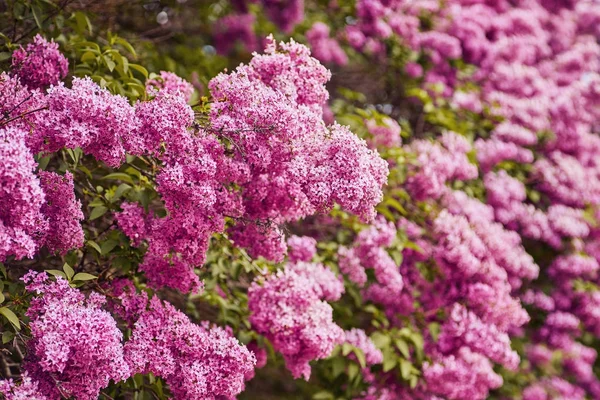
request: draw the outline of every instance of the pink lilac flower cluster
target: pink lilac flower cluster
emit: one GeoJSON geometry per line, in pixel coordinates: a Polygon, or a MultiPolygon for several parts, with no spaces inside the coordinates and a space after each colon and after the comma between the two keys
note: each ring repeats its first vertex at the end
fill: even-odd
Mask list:
{"type": "Polygon", "coordinates": [[[387,147],[396,147],[400,146],[402,141],[400,135],[401,131],[401,127],[396,121],[389,117],[384,117],[380,123],[373,119],[367,120],[365,124],[369,133],[372,137],[369,141],[370,146],[375,148],[380,147],[386,148],[387,147]]]}
{"type": "Polygon", "coordinates": [[[364,287],[367,282],[366,269],[374,270],[375,280],[363,289],[363,294],[366,299],[382,305],[391,313],[403,307],[404,303],[399,303],[399,296],[404,286],[403,278],[399,270],[399,266],[385,249],[391,246],[396,238],[397,231],[393,224],[380,217],[372,224],[358,234],[351,248],[341,246],[338,251],[338,261],[340,269],[348,278],[359,286],[364,287]]]}
{"type": "Polygon", "coordinates": [[[465,155],[472,150],[471,144],[458,134],[451,132],[446,132],[441,140],[441,144],[426,140],[417,140],[408,145],[408,150],[417,155],[416,165],[410,169],[406,185],[408,190],[413,197],[418,200],[441,197],[448,189],[445,184],[452,180],[464,180],[477,178],[478,173],[476,165],[472,164],[465,155]]]}
{"type": "Polygon", "coordinates": [[[187,103],[191,100],[194,90],[194,88],[192,84],[171,72],[165,71],[161,71],[159,76],[146,81],[146,90],[151,93],[153,91],[162,91],[174,95],[181,95],[187,103]]]}
{"type": "Polygon", "coordinates": [[[310,262],[316,254],[317,250],[316,248],[317,242],[314,238],[306,236],[299,236],[293,235],[287,239],[288,251],[288,257],[290,262],[294,263],[299,261],[310,262]]]}
{"type": "Polygon", "coordinates": [[[74,77],[71,88],[67,88],[62,82],[50,89],[46,97],[46,110],[36,114],[34,134],[29,138],[28,144],[33,153],[44,152],[54,152],[64,147],[71,148],[80,147],[84,152],[91,155],[110,166],[117,167],[124,161],[126,149],[130,134],[136,126],[135,111],[126,98],[118,95],[113,95],[106,89],[102,89],[88,77],[83,79],[74,77]]]}
{"type": "Polygon", "coordinates": [[[0,394],[2,394],[6,400],[49,400],[49,397],[41,393],[38,387],[38,383],[30,377],[27,373],[23,373],[21,377],[21,381],[19,385],[16,384],[13,379],[4,380],[0,380],[0,394]]]}
{"type": "Polygon", "coordinates": [[[27,312],[30,321],[31,338],[28,342],[28,355],[24,368],[38,384],[39,390],[50,399],[58,399],[62,395],[80,400],[96,399],[103,388],[107,387],[110,381],[118,382],[131,376],[129,367],[123,357],[122,334],[111,315],[100,307],[106,302],[104,296],[94,292],[87,297],[77,290],[70,287],[67,281],[59,277],[53,282],[48,279],[45,273],[30,272],[23,278],[27,290],[35,295],[27,312]]]}
{"type": "MultiPolygon", "coordinates": [[[[187,103],[192,91],[191,85],[172,73],[162,72],[159,78],[147,82],[152,98],[132,105],[123,97],[111,94],[88,78],[74,78],[70,89],[60,82],[45,94],[27,89],[15,78],[3,74],[1,78],[3,109],[12,126],[23,131],[10,130],[11,135],[21,137],[9,146],[23,146],[23,160],[21,167],[30,170],[32,192],[39,184],[33,172],[31,153],[51,153],[63,148],[77,148],[112,167],[121,166],[126,154],[154,156],[162,162],[156,177],[157,188],[167,212],[164,218],[142,216],[133,206],[125,205],[117,220],[136,247],[145,239],[149,248],[139,268],[154,288],[168,286],[185,292],[202,290],[202,285],[193,268],[203,264],[210,236],[225,229],[225,217],[240,221],[229,231],[234,242],[249,249],[251,255],[281,261],[286,251],[283,235],[277,225],[330,209],[336,203],[367,220],[373,218],[375,205],[380,201],[388,170],[385,162],[345,127],[334,125],[327,127],[323,122],[322,108],[328,96],[325,84],[331,74],[310,53],[306,47],[293,42],[277,46],[270,38],[265,55],[255,55],[249,65],[239,67],[235,73],[218,75],[209,84],[214,100],[208,128],[192,127],[195,113],[187,103]]],[[[22,222],[1,219],[7,231],[3,255],[32,256],[45,232],[48,217],[61,222],[64,234],[73,233],[67,242],[66,236],[47,235],[49,248],[63,253],[82,244],[82,233],[76,222],[81,217],[75,197],[56,198],[57,179],[45,173],[49,198],[41,215],[36,209],[44,200],[42,192],[29,194],[28,214],[22,222]],[[71,219],[59,214],[73,211],[71,219]]]]}
{"type": "Polygon", "coordinates": [[[42,206],[45,200],[45,195],[40,185],[39,178],[34,174],[35,168],[35,162],[33,156],[25,144],[26,131],[16,128],[10,128],[0,129],[0,158],[2,162],[0,166],[0,260],[4,260],[10,256],[20,259],[27,257],[33,257],[38,247],[38,241],[42,239],[48,228],[48,223],[41,211],[42,206]]]}
{"type": "Polygon", "coordinates": [[[331,270],[319,264],[300,262],[286,265],[284,269],[253,283],[248,292],[248,307],[250,311],[250,321],[255,330],[266,337],[283,356],[287,367],[295,378],[303,377],[308,380],[311,372],[310,361],[325,358],[330,354],[334,347],[344,341],[344,331],[333,322],[331,305],[322,300],[334,301],[339,299],[344,290],[343,284],[331,270]]]}
{"type": "Polygon", "coordinates": [[[275,0],[233,0],[231,2],[235,10],[239,13],[248,13],[248,7],[249,3],[261,3],[264,12],[272,22],[276,24],[281,30],[288,33],[292,31],[292,29],[304,19],[304,0],[291,0],[287,1],[275,0]]]}
{"type": "Polygon", "coordinates": [[[115,214],[115,218],[119,227],[124,234],[130,239],[133,246],[139,246],[141,242],[147,238],[148,234],[148,219],[143,208],[137,203],[125,202],[121,204],[122,211],[115,214]]]}
{"type": "MultiPolygon", "coordinates": [[[[489,390],[501,386],[502,378],[492,370],[493,362],[515,370],[519,364],[519,356],[511,348],[508,333],[522,326],[529,321],[529,317],[514,294],[515,290],[538,276],[539,268],[522,246],[520,236],[495,221],[494,209],[461,191],[453,191],[441,181],[437,190],[421,196],[422,201],[435,201],[441,211],[433,214],[428,233],[408,221],[400,221],[399,227],[419,246],[420,250],[408,249],[403,250],[404,260],[400,270],[404,278],[405,286],[400,313],[410,314],[415,299],[429,316],[444,309],[446,317],[441,326],[439,339],[426,347],[432,361],[424,369],[425,381],[421,390],[434,395],[460,399],[467,395],[482,399],[486,397],[489,390]],[[418,272],[417,264],[433,259],[439,268],[440,275],[428,280],[418,272]],[[444,382],[444,377],[453,378],[444,382]]],[[[420,150],[431,156],[429,163],[411,167],[415,177],[424,169],[443,160],[449,165],[470,165],[465,152],[453,152],[453,160],[447,152],[431,153],[431,145],[442,147],[429,141],[430,146],[414,146],[418,158],[420,150]]],[[[468,143],[453,136],[446,136],[443,140],[449,148],[469,149],[468,143]]],[[[452,168],[444,168],[445,177],[452,168]]],[[[455,179],[469,179],[463,175],[455,179]]],[[[507,197],[511,194],[497,193],[507,197]]]]}
{"type": "Polygon", "coordinates": [[[241,14],[234,14],[228,15],[216,21],[213,28],[214,41],[217,51],[221,54],[229,54],[236,44],[239,43],[243,45],[246,51],[250,52],[257,51],[259,47],[259,41],[257,35],[254,33],[253,28],[256,18],[253,14],[245,13],[241,14]]]}
{"type": "MultiPolygon", "coordinates": [[[[599,62],[598,32],[590,26],[600,12],[598,5],[586,2],[535,1],[517,3],[453,1],[441,7],[435,2],[384,1],[366,0],[357,3],[357,23],[346,28],[346,37],[350,45],[364,52],[379,51],[379,58],[384,57],[385,39],[395,34],[406,46],[419,53],[421,64],[407,64],[407,73],[414,77],[424,76],[424,84],[442,84],[442,95],[451,98],[457,107],[480,113],[484,104],[506,119],[491,132],[490,138],[476,140],[475,147],[490,206],[485,210],[465,203],[465,195],[449,194],[443,183],[452,178],[454,168],[448,158],[438,155],[419,163],[425,171],[435,168],[437,159],[444,166],[426,182],[417,167],[414,175],[409,174],[407,189],[416,199],[442,198],[450,213],[464,216],[455,220],[442,211],[438,234],[445,246],[437,249],[437,259],[453,273],[455,264],[468,276],[484,271],[502,282],[503,289],[490,281],[471,283],[466,290],[456,286],[443,296],[465,296],[469,306],[480,318],[513,330],[527,320],[513,293],[525,282],[536,278],[538,269],[522,250],[520,239],[508,232],[515,231],[527,239],[546,243],[563,254],[549,264],[548,274],[554,286],[549,293],[528,291],[522,299],[533,307],[551,311],[555,309],[586,319],[585,329],[597,329],[598,314],[592,311],[595,295],[572,288],[576,280],[597,283],[598,244],[588,210],[598,205],[600,176],[597,161],[600,145],[597,135],[598,108],[590,106],[598,100],[599,62]],[[459,57],[479,67],[474,79],[481,83],[483,91],[463,94],[457,69],[449,61],[459,57]],[[516,164],[530,164],[528,186],[501,169],[503,160],[516,164]],[[424,14],[431,18],[433,29],[421,33],[419,20],[424,14]],[[542,201],[535,200],[535,192],[529,196],[533,188],[542,193],[542,201]],[[422,72],[422,65],[433,66],[422,72]]],[[[583,380],[572,371],[580,389],[550,388],[548,382],[565,382],[551,377],[535,389],[544,400],[556,391],[570,398],[580,398],[586,392],[594,398],[597,385],[593,379],[583,380]]],[[[564,351],[581,334],[579,330],[555,331],[542,329],[539,333],[540,340],[564,351]]],[[[404,275],[407,287],[413,285],[409,258],[404,275]]],[[[418,156],[432,152],[416,148],[424,142],[418,141],[410,145],[418,156]]],[[[464,398],[462,394],[439,393],[452,398],[464,398]]],[[[488,392],[485,388],[475,398],[484,398],[488,392]]],[[[416,257],[413,250],[404,253],[416,257]]]]}
{"type": "Polygon", "coordinates": [[[330,37],[330,29],[324,22],[316,22],[306,33],[306,38],[314,57],[324,63],[334,63],[342,66],[348,64],[348,58],[336,39],[330,37]]]}
{"type": "Polygon", "coordinates": [[[210,398],[232,398],[244,390],[244,377],[253,370],[256,360],[255,355],[237,341],[229,329],[212,326],[207,322],[198,325],[191,322],[187,316],[169,304],[154,296],[150,301],[147,310],[141,313],[133,328],[132,336],[124,346],[124,356],[133,373],[151,373],[164,379],[169,386],[175,398],[198,400],[210,398]]]}
{"type": "Polygon", "coordinates": [[[472,352],[468,347],[462,347],[453,354],[436,358],[440,361],[432,364],[426,362],[423,373],[426,383],[427,391],[435,395],[450,399],[485,399],[490,389],[499,388],[503,382],[501,377],[494,372],[492,365],[488,359],[476,352],[472,352]]]}
{"type": "Polygon", "coordinates": [[[31,89],[44,88],[49,86],[58,84],[61,80],[65,78],[68,72],[68,61],[58,49],[58,44],[53,41],[49,42],[39,34],[33,38],[33,42],[29,43],[25,48],[21,47],[14,51],[12,57],[12,72],[26,85],[31,89]]]}
{"type": "Polygon", "coordinates": [[[364,353],[365,357],[366,365],[369,366],[382,363],[383,361],[383,355],[379,349],[375,345],[371,339],[367,336],[363,329],[358,329],[354,328],[350,330],[345,332],[345,342],[359,349],[364,353]]]}
{"type": "MultiPolygon", "coordinates": [[[[368,221],[374,217],[374,206],[382,197],[381,186],[385,183],[388,169],[385,162],[361,140],[344,127],[336,124],[326,127],[322,119],[322,107],[329,96],[324,85],[331,74],[311,56],[307,48],[294,42],[278,45],[270,38],[265,55],[255,55],[248,65],[241,66],[231,74],[222,74],[211,80],[209,87],[215,100],[211,109],[211,132],[234,144],[237,151],[234,159],[244,164],[249,174],[243,184],[243,210],[250,221],[262,221],[261,225],[269,228],[254,229],[246,223],[233,229],[236,243],[253,243],[261,231],[274,240],[276,225],[330,209],[335,203],[368,221]],[[252,235],[253,240],[243,239],[243,235],[252,235]]],[[[270,256],[278,260],[284,255],[269,252],[270,256]]]]}
{"type": "Polygon", "coordinates": [[[81,207],[81,202],[75,198],[73,176],[69,171],[62,175],[52,172],[40,171],[39,175],[41,187],[45,194],[46,198],[41,210],[48,220],[48,229],[43,240],[44,244],[50,251],[57,252],[64,255],[71,249],[82,247],[84,242],[84,234],[80,222],[84,217],[81,207]]]}

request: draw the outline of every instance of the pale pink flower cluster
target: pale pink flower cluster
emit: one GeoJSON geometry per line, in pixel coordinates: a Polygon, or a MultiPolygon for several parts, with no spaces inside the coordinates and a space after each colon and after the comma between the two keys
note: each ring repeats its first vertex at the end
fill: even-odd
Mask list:
{"type": "Polygon", "coordinates": [[[192,84],[182,78],[171,72],[165,71],[161,71],[158,77],[146,81],[146,90],[151,93],[154,91],[162,91],[169,94],[182,96],[186,102],[190,101],[194,92],[194,88],[192,84]]]}
{"type": "Polygon", "coordinates": [[[314,57],[325,63],[334,63],[342,66],[348,64],[348,57],[335,38],[330,38],[330,29],[324,22],[315,22],[311,28],[306,33],[306,38],[310,47],[314,57]]]}

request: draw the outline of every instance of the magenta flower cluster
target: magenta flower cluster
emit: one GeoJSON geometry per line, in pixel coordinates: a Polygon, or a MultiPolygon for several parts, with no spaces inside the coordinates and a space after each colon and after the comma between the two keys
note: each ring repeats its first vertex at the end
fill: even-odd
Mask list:
{"type": "Polygon", "coordinates": [[[308,380],[311,373],[310,361],[325,358],[329,355],[335,346],[342,343],[345,337],[343,330],[333,322],[331,306],[325,301],[338,301],[344,290],[343,283],[332,271],[320,264],[300,262],[287,264],[283,270],[253,283],[248,292],[248,307],[251,313],[250,320],[254,329],[271,341],[275,349],[283,355],[287,367],[295,378],[303,377],[308,380]]]}

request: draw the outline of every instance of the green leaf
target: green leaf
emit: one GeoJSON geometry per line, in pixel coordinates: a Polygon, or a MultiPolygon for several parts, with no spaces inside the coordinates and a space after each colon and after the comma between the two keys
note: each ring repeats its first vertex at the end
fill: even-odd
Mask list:
{"type": "Polygon", "coordinates": [[[104,255],[105,255],[111,252],[119,243],[120,242],[113,240],[108,240],[104,242],[103,242],[101,246],[101,254],[104,255]]]}
{"type": "Polygon", "coordinates": [[[345,359],[340,357],[335,357],[332,363],[332,374],[334,379],[338,377],[345,369],[346,364],[346,360],[345,359]]]}
{"type": "Polygon", "coordinates": [[[94,52],[90,51],[86,51],[81,57],[80,59],[83,63],[84,62],[96,61],[96,55],[94,52]]]}
{"type": "Polygon", "coordinates": [[[116,38],[115,42],[118,44],[120,44],[122,46],[133,55],[136,56],[137,56],[136,52],[132,45],[124,39],[122,38],[116,38]]]}
{"type": "Polygon", "coordinates": [[[363,350],[362,350],[358,348],[354,348],[354,353],[362,369],[366,368],[366,358],[364,353],[363,350]]]}
{"type": "Polygon", "coordinates": [[[18,318],[14,313],[14,312],[6,307],[2,307],[1,309],[0,307],[0,314],[1,314],[13,325],[14,325],[17,330],[20,330],[20,323],[18,318]]]}
{"type": "Polygon", "coordinates": [[[112,173],[107,175],[100,179],[106,179],[121,180],[131,184],[134,184],[133,180],[131,176],[125,173],[119,172],[115,172],[117,173],[112,173]]]}
{"type": "Polygon", "coordinates": [[[384,358],[383,367],[383,371],[386,372],[387,372],[393,369],[397,364],[397,359],[395,356],[392,356],[384,358]]]}
{"type": "Polygon", "coordinates": [[[42,11],[38,4],[32,4],[31,9],[32,13],[37,26],[41,29],[42,28],[43,18],[42,11]]]}
{"type": "Polygon", "coordinates": [[[147,79],[148,77],[148,73],[147,69],[140,65],[131,63],[129,66],[130,68],[139,72],[147,79]]]}
{"type": "Polygon", "coordinates": [[[335,398],[333,394],[331,392],[327,391],[321,391],[316,393],[312,396],[312,399],[315,400],[332,400],[335,398]]]}
{"type": "Polygon", "coordinates": [[[349,379],[352,380],[360,373],[360,369],[358,365],[354,363],[352,363],[348,365],[347,371],[349,379]]]}
{"type": "Polygon", "coordinates": [[[3,293],[1,291],[0,294],[0,303],[3,303],[5,301],[5,297],[3,293]]]}
{"type": "Polygon", "coordinates": [[[342,354],[343,356],[347,356],[353,350],[353,346],[352,345],[348,343],[344,343],[342,346],[342,354]]]}
{"type": "Polygon", "coordinates": [[[88,240],[87,243],[87,245],[91,247],[97,251],[100,255],[102,252],[100,247],[95,241],[91,240],[88,240]]]}
{"type": "Polygon", "coordinates": [[[400,369],[401,375],[404,380],[408,380],[409,379],[411,374],[410,375],[411,368],[412,366],[410,362],[404,359],[400,359],[400,369]]]}
{"type": "Polygon", "coordinates": [[[97,277],[91,274],[87,273],[78,273],[74,275],[73,280],[74,281],[87,281],[97,279],[97,277]]]}
{"type": "Polygon", "coordinates": [[[63,271],[57,270],[51,269],[53,270],[48,270],[44,271],[54,276],[59,276],[65,279],[67,279],[67,277],[65,273],[63,271]]]}
{"type": "Polygon", "coordinates": [[[107,55],[103,55],[103,58],[106,65],[110,72],[114,72],[113,71],[116,66],[116,63],[108,56],[107,55]]]}
{"type": "Polygon", "coordinates": [[[71,266],[68,265],[70,264],[65,263],[63,266],[63,271],[64,271],[66,275],[68,280],[71,280],[75,272],[71,266]]]}
{"type": "Polygon", "coordinates": [[[51,156],[47,156],[40,158],[38,164],[38,168],[41,170],[45,170],[51,158],[51,156]]]}
{"type": "Polygon", "coordinates": [[[76,12],[74,15],[76,20],[76,24],[78,29],[82,33],[87,29],[90,35],[92,34],[92,26],[90,21],[86,14],[82,12],[76,12]]]}
{"type": "Polygon", "coordinates": [[[100,217],[105,214],[108,210],[107,207],[103,206],[99,206],[99,207],[94,208],[90,214],[89,220],[91,221],[96,219],[100,217]]]}
{"type": "Polygon", "coordinates": [[[110,200],[111,204],[112,203],[116,201],[124,194],[132,188],[130,185],[123,183],[124,184],[119,185],[115,191],[112,198],[110,200]]]}
{"type": "Polygon", "coordinates": [[[389,336],[380,332],[376,331],[371,335],[371,339],[376,346],[380,349],[382,349],[390,345],[391,340],[389,336]]]}
{"type": "Polygon", "coordinates": [[[0,52],[0,62],[3,61],[7,60],[11,58],[11,53],[7,52],[0,52]]]}
{"type": "Polygon", "coordinates": [[[9,343],[13,339],[15,335],[14,332],[10,331],[4,331],[2,334],[2,343],[5,344],[9,343]]]}
{"type": "Polygon", "coordinates": [[[404,357],[404,358],[408,359],[410,357],[410,353],[409,348],[406,342],[402,339],[395,339],[395,344],[397,348],[404,357]]]}

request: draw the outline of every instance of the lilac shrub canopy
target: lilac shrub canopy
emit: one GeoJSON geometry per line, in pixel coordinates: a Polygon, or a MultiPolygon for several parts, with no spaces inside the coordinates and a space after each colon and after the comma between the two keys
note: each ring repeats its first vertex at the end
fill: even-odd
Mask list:
{"type": "Polygon", "coordinates": [[[8,400],[311,398],[317,400],[600,399],[600,80],[600,2],[560,0],[375,0],[303,1],[233,0],[210,4],[183,1],[169,6],[123,2],[102,10],[72,2],[16,0],[14,6],[0,9],[0,318],[2,333],[0,394],[8,400]]]}

